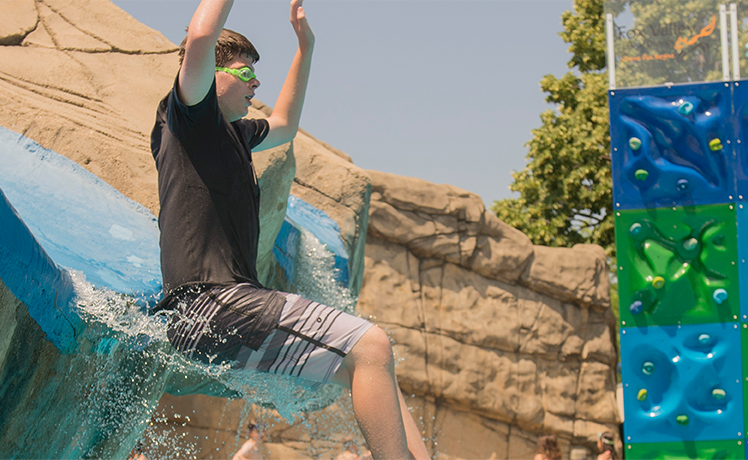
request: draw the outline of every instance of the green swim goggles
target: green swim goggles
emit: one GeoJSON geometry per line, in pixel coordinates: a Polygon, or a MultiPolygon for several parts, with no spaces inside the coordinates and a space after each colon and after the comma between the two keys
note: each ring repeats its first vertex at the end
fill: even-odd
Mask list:
{"type": "Polygon", "coordinates": [[[228,68],[224,67],[220,67],[216,66],[214,70],[225,72],[235,76],[242,80],[242,81],[247,82],[253,79],[256,79],[256,75],[251,68],[247,66],[237,69],[228,68]]]}

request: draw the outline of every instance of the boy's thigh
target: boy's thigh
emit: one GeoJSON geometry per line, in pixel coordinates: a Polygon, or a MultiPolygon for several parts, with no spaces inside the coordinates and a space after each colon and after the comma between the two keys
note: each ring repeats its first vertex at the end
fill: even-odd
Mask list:
{"type": "Polygon", "coordinates": [[[252,350],[246,347],[240,351],[237,360],[238,366],[263,372],[293,376],[309,381],[323,383],[330,383],[345,357],[362,336],[372,327],[371,323],[363,319],[322,304],[306,299],[296,294],[283,293],[286,299],[276,330],[266,338],[258,350],[252,350]]]}
{"type": "Polygon", "coordinates": [[[345,357],[372,324],[363,319],[294,294],[258,288],[249,284],[243,283],[226,287],[215,287],[185,296],[178,301],[169,325],[168,335],[171,342],[178,350],[194,359],[209,363],[231,363],[234,367],[292,376],[313,382],[330,383],[345,357]]]}
{"type": "Polygon", "coordinates": [[[168,336],[171,343],[180,351],[191,358],[205,362],[218,364],[235,361],[242,348],[257,349],[266,337],[274,331],[286,300],[285,295],[276,291],[259,288],[247,283],[228,286],[216,286],[194,291],[188,291],[173,301],[174,312],[169,321],[168,336]]]}

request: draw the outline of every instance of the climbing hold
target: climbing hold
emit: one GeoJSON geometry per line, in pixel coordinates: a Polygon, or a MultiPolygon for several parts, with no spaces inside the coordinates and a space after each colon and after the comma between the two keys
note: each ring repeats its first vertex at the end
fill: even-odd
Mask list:
{"type": "Polygon", "coordinates": [[[726,290],[719,288],[721,289],[716,289],[713,294],[713,298],[716,303],[718,304],[722,304],[728,298],[728,294],[726,290]]]}
{"type": "Polygon", "coordinates": [[[699,343],[702,345],[709,345],[711,342],[711,338],[709,334],[701,334],[698,338],[699,343]]]}
{"type": "Polygon", "coordinates": [[[694,107],[692,103],[685,101],[680,104],[679,111],[679,113],[684,116],[689,116],[692,112],[694,107]]]}
{"type": "Polygon", "coordinates": [[[637,300],[630,305],[630,311],[633,315],[637,315],[641,313],[643,310],[643,304],[641,301],[637,300]]]}
{"type": "Polygon", "coordinates": [[[636,151],[640,149],[642,144],[641,140],[636,137],[632,137],[629,141],[629,144],[632,150],[636,151]]]}
{"type": "Polygon", "coordinates": [[[687,179],[679,179],[676,185],[678,190],[682,192],[687,190],[689,186],[689,183],[687,179]]]}
{"type": "Polygon", "coordinates": [[[642,229],[642,225],[639,223],[635,223],[631,225],[629,230],[632,235],[636,235],[640,234],[642,229]]]}
{"type": "Polygon", "coordinates": [[[712,390],[712,394],[713,398],[719,401],[719,400],[723,400],[726,396],[726,392],[722,389],[718,388],[716,388],[712,390]]]}
{"type": "Polygon", "coordinates": [[[647,394],[648,394],[646,389],[640,389],[638,393],[637,398],[639,401],[643,401],[647,398],[647,394]]]}
{"type": "Polygon", "coordinates": [[[677,423],[680,425],[688,425],[689,421],[689,419],[687,415],[678,415],[676,418],[677,423]]]}
{"type": "Polygon", "coordinates": [[[659,289],[663,287],[665,283],[664,277],[658,276],[652,280],[652,285],[655,289],[659,289]]]}
{"type": "Polygon", "coordinates": [[[655,367],[653,363],[651,362],[645,362],[642,366],[642,372],[646,375],[650,375],[654,373],[655,367]]]}
{"type": "Polygon", "coordinates": [[[723,149],[720,138],[715,138],[709,142],[709,148],[713,151],[717,151],[723,149]]]}
{"type": "Polygon", "coordinates": [[[695,238],[690,238],[685,241],[684,240],[683,246],[685,250],[690,251],[694,250],[698,245],[699,241],[695,238]]]}
{"type": "Polygon", "coordinates": [[[645,181],[648,177],[649,172],[643,169],[639,169],[635,171],[635,176],[636,180],[645,181]]]}

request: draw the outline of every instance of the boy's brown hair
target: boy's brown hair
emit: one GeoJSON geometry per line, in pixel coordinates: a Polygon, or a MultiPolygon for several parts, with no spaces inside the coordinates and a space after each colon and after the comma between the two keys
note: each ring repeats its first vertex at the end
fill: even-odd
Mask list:
{"type": "MultiPolygon", "coordinates": [[[[224,66],[238,56],[243,54],[247,55],[255,64],[260,58],[259,54],[252,43],[243,35],[229,29],[223,29],[216,44],[215,52],[216,66],[224,66]]],[[[181,66],[185,53],[185,46],[187,37],[185,37],[180,44],[179,53],[179,65],[181,66]]]]}

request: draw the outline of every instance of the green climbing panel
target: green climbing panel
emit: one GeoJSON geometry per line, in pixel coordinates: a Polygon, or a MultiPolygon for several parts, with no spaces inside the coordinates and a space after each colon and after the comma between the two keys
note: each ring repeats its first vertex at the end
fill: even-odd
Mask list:
{"type": "Polygon", "coordinates": [[[626,459],[656,460],[701,459],[739,460],[745,458],[744,442],[740,440],[726,440],[724,441],[690,441],[667,443],[647,443],[625,444],[625,451],[626,459]]]}
{"type": "Polygon", "coordinates": [[[616,212],[616,240],[621,321],[623,327],[688,324],[737,321],[740,310],[738,286],[736,211],[733,204],[712,205],[636,210],[624,210],[616,212]]]}

